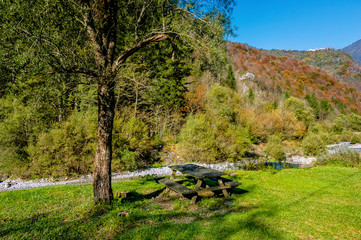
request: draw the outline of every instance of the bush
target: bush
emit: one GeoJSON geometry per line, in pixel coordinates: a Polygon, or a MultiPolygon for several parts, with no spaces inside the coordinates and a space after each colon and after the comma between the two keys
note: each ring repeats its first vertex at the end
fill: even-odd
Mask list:
{"type": "Polygon", "coordinates": [[[294,97],[289,97],[285,102],[285,108],[289,110],[293,111],[298,120],[302,122],[307,126],[308,126],[314,121],[315,117],[311,108],[307,106],[306,105],[303,101],[299,99],[294,97]]]}
{"type": "Polygon", "coordinates": [[[212,162],[216,161],[217,157],[217,145],[216,136],[213,131],[210,122],[206,121],[206,116],[203,114],[199,114],[195,116],[189,116],[186,123],[181,131],[179,135],[179,143],[182,150],[183,156],[186,160],[196,160],[206,162],[212,162]]]}
{"type": "Polygon", "coordinates": [[[1,108],[0,109],[0,173],[16,176],[20,176],[24,177],[27,173],[28,166],[30,161],[29,157],[28,148],[29,144],[35,139],[37,135],[41,133],[45,127],[43,122],[45,117],[37,112],[33,107],[24,105],[21,101],[9,97],[6,99],[0,99],[1,108]]]}
{"type": "Polygon", "coordinates": [[[314,134],[310,134],[303,139],[302,144],[304,154],[310,156],[315,156],[319,154],[324,151],[326,147],[325,145],[326,145],[322,139],[321,136],[314,134]]]}
{"type": "Polygon", "coordinates": [[[361,134],[354,133],[350,141],[351,141],[352,144],[361,143],[361,134]]]}
{"type": "Polygon", "coordinates": [[[358,115],[354,113],[352,113],[348,115],[340,114],[335,120],[335,125],[334,127],[335,131],[349,130],[354,131],[361,131],[361,116],[358,115]]]}
{"type": "Polygon", "coordinates": [[[348,130],[344,130],[340,135],[340,141],[345,142],[350,142],[352,138],[354,135],[354,133],[353,132],[348,130]]]}
{"type": "Polygon", "coordinates": [[[339,152],[333,153],[326,153],[322,154],[318,157],[316,162],[313,164],[318,165],[326,165],[330,164],[331,165],[339,165],[347,167],[361,167],[361,153],[355,150],[343,149],[345,150],[340,150],[339,152]]]}
{"type": "Polygon", "coordinates": [[[273,135],[271,136],[270,136],[266,145],[265,151],[267,155],[271,157],[273,160],[281,162],[286,160],[286,156],[284,150],[283,144],[281,139],[279,136],[273,135]]]}
{"type": "Polygon", "coordinates": [[[41,177],[46,177],[51,176],[55,177],[64,176],[74,176],[80,174],[88,174],[91,170],[95,154],[96,142],[96,115],[91,112],[81,113],[83,112],[74,112],[68,119],[59,126],[52,129],[48,132],[41,133],[38,137],[36,143],[29,146],[29,152],[31,161],[29,170],[31,174],[41,177]]]}
{"type": "Polygon", "coordinates": [[[254,121],[252,123],[252,131],[260,140],[265,141],[268,136],[277,134],[278,135],[287,138],[299,138],[305,135],[306,131],[306,126],[300,121],[296,118],[293,112],[286,110],[281,112],[278,108],[274,110],[260,112],[258,116],[254,117],[254,121]]]}
{"type": "Polygon", "coordinates": [[[216,84],[212,86],[213,87],[209,90],[208,97],[208,107],[209,113],[213,116],[215,116],[225,118],[225,120],[229,122],[233,122],[235,119],[236,114],[233,108],[232,109],[234,95],[232,90],[228,88],[220,86],[219,84],[216,84]]]}
{"type": "Polygon", "coordinates": [[[113,140],[113,157],[112,166],[114,170],[126,170],[139,168],[140,166],[152,164],[154,159],[152,152],[153,146],[153,141],[149,135],[149,131],[148,127],[141,119],[133,117],[128,118],[120,117],[114,121],[113,140]]]}
{"type": "Polygon", "coordinates": [[[237,125],[229,124],[226,130],[220,132],[217,138],[218,145],[223,156],[219,157],[232,161],[233,161],[241,158],[249,148],[251,141],[251,137],[247,129],[237,125]]]}

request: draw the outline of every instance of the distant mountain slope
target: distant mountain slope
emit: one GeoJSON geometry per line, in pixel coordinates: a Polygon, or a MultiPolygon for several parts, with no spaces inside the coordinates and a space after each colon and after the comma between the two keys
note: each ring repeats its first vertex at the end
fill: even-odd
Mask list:
{"type": "Polygon", "coordinates": [[[343,50],[348,53],[351,54],[354,59],[361,65],[361,40],[359,40],[342,49],[343,50]]]}
{"type": "Polygon", "coordinates": [[[233,61],[234,70],[239,76],[247,72],[252,72],[255,76],[254,81],[268,94],[270,99],[277,99],[286,89],[291,95],[302,98],[309,94],[315,93],[319,100],[326,100],[334,106],[341,110],[346,109],[353,111],[357,110],[361,114],[361,94],[354,88],[316,67],[306,64],[305,61],[300,61],[286,56],[278,57],[246,45],[238,43],[229,43],[229,51],[233,61]]]}
{"type": "Polygon", "coordinates": [[[283,56],[294,58],[321,69],[351,86],[356,88],[361,93],[361,66],[347,53],[341,50],[327,49],[321,49],[323,50],[311,51],[296,51],[274,50],[261,50],[271,54],[280,57],[285,57],[283,56]]]}

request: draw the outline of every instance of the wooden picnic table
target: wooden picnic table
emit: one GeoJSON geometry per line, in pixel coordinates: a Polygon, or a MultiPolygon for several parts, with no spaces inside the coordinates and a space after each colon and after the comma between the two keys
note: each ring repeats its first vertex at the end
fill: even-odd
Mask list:
{"type": "Polygon", "coordinates": [[[184,196],[192,199],[193,204],[196,200],[199,193],[206,191],[213,191],[221,190],[226,199],[229,195],[227,190],[240,185],[239,182],[227,179],[220,176],[226,175],[226,173],[201,166],[193,164],[186,164],[184,165],[179,165],[169,166],[173,171],[170,179],[166,178],[163,178],[157,181],[164,185],[168,188],[176,192],[180,193],[184,196]],[[192,179],[192,178],[196,181],[196,185],[194,189],[190,189],[176,181],[186,180],[184,178],[178,179],[176,177],[176,172],[178,171],[187,175],[187,179],[192,179]],[[219,184],[215,186],[209,186],[206,181],[206,179],[210,179],[217,182],[219,184]]]}

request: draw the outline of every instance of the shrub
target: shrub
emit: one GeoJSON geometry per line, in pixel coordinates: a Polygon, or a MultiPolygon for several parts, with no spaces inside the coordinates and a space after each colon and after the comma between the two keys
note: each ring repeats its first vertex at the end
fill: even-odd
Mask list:
{"type": "Polygon", "coordinates": [[[284,161],[286,160],[286,156],[284,150],[283,144],[281,139],[279,136],[273,135],[269,137],[265,150],[266,154],[276,161],[280,161],[278,162],[284,161]]]}
{"type": "Polygon", "coordinates": [[[361,116],[358,115],[354,113],[352,113],[348,115],[340,114],[335,120],[335,124],[334,129],[339,131],[342,130],[361,131],[361,116]]]}
{"type": "Polygon", "coordinates": [[[296,118],[293,112],[286,110],[281,112],[278,108],[274,110],[266,111],[261,112],[256,118],[255,116],[252,123],[252,132],[261,140],[266,141],[267,136],[276,134],[283,137],[290,138],[298,138],[303,136],[306,132],[306,126],[300,121],[296,118]]]}
{"type": "Polygon", "coordinates": [[[361,167],[361,153],[355,150],[344,149],[339,151],[335,153],[327,153],[329,152],[320,155],[317,159],[317,161],[313,164],[318,165],[326,165],[330,164],[335,165],[339,165],[347,167],[361,167]]]}
{"type": "Polygon", "coordinates": [[[299,99],[294,97],[289,97],[285,102],[285,108],[289,110],[293,111],[298,120],[302,122],[307,126],[308,126],[313,122],[315,117],[311,108],[306,106],[306,105],[303,101],[299,99]]]}
{"type": "Polygon", "coordinates": [[[350,142],[354,134],[353,132],[348,130],[344,130],[340,135],[340,141],[345,142],[350,142]]]}
{"type": "Polygon", "coordinates": [[[122,116],[117,118],[114,122],[113,141],[113,157],[112,166],[114,170],[125,170],[134,169],[139,167],[143,165],[148,165],[153,163],[154,157],[152,153],[153,146],[153,142],[149,135],[149,130],[147,125],[139,118],[132,117],[128,118],[128,119],[122,116]]]}
{"type": "Polygon", "coordinates": [[[350,141],[351,141],[352,144],[361,143],[361,134],[354,133],[350,141]]]}
{"type": "Polygon", "coordinates": [[[179,135],[179,143],[182,150],[183,156],[186,160],[197,160],[207,162],[214,162],[217,158],[217,145],[216,136],[213,131],[210,122],[206,120],[206,116],[203,114],[199,114],[195,116],[190,115],[187,119],[187,121],[184,126],[179,135]]]}
{"type": "Polygon", "coordinates": [[[236,160],[241,158],[245,153],[248,149],[251,143],[249,131],[247,129],[237,125],[231,124],[229,124],[226,130],[220,133],[217,137],[217,139],[218,145],[222,153],[223,153],[221,157],[228,160],[236,160]]]}
{"type": "Polygon", "coordinates": [[[319,154],[325,150],[325,144],[321,137],[318,135],[314,134],[310,134],[303,139],[302,144],[304,154],[310,156],[315,156],[319,154]]]}
{"type": "Polygon", "coordinates": [[[0,173],[4,173],[9,175],[26,177],[24,176],[28,174],[27,171],[30,160],[28,150],[29,143],[33,141],[36,137],[36,136],[42,132],[45,124],[43,122],[45,117],[36,111],[35,107],[27,106],[19,100],[10,97],[5,99],[0,99],[1,108],[0,109],[0,173]]]}
{"type": "Polygon", "coordinates": [[[95,138],[96,126],[96,115],[91,112],[81,113],[83,112],[74,112],[68,119],[60,125],[52,129],[48,132],[41,133],[38,137],[36,143],[29,146],[29,152],[31,161],[29,171],[34,175],[41,177],[54,176],[54,177],[65,176],[71,176],[88,173],[91,171],[93,161],[95,153],[96,137],[95,138]]]}
{"type": "Polygon", "coordinates": [[[209,113],[215,116],[221,117],[225,118],[226,121],[233,122],[235,119],[235,112],[232,107],[232,102],[234,95],[231,89],[224,87],[223,87],[218,84],[216,84],[212,86],[213,87],[209,90],[208,97],[208,107],[209,113]]]}

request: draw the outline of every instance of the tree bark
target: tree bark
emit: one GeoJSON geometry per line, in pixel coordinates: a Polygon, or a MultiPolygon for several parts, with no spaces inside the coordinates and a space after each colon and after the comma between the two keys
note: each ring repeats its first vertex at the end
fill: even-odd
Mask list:
{"type": "Polygon", "coordinates": [[[111,185],[111,170],[112,148],[112,135],[114,115],[115,102],[114,93],[114,82],[110,80],[99,83],[98,88],[98,119],[97,140],[97,144],[94,168],[93,181],[94,204],[101,203],[109,204],[112,202],[113,196],[111,185]]]}

